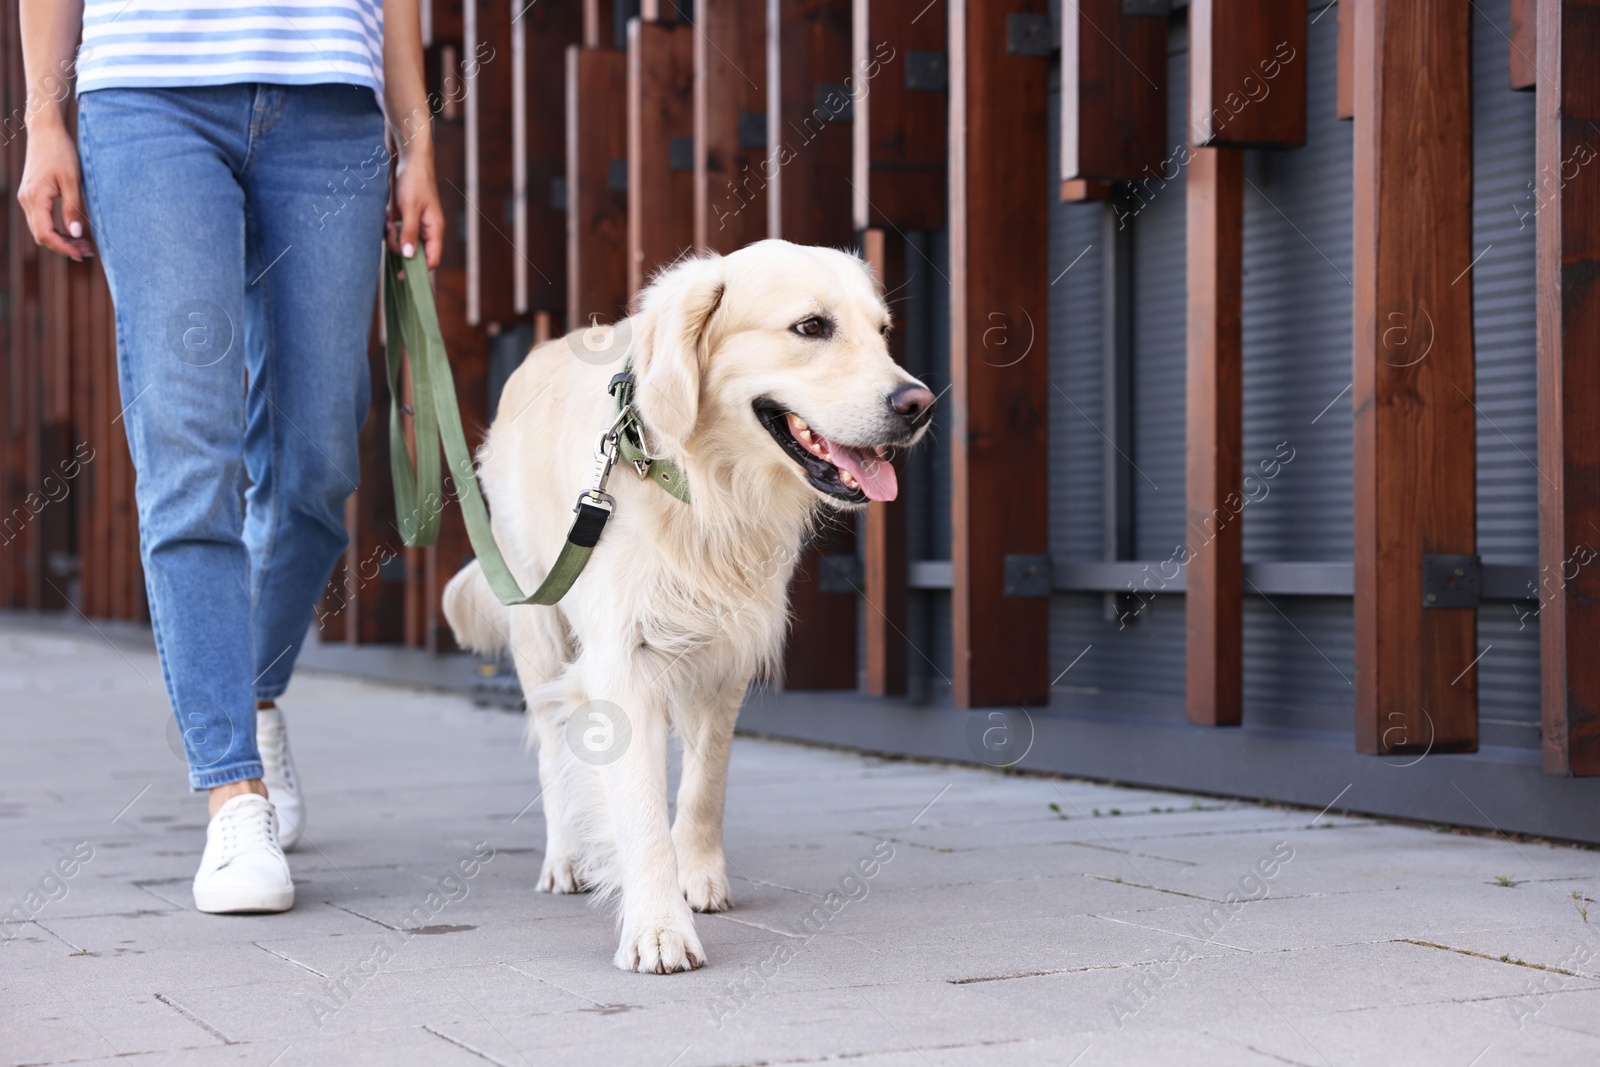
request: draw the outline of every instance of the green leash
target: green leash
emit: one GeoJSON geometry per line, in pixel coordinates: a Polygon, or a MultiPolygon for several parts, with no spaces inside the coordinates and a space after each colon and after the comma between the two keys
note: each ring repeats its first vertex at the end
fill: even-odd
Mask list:
{"type": "Polygon", "coordinates": [[[689,501],[687,484],[680,470],[670,462],[649,456],[642,446],[642,430],[631,403],[633,380],[627,369],[612,379],[611,391],[617,398],[617,414],[611,426],[599,435],[595,451],[596,468],[593,486],[578,496],[575,520],[549,574],[535,591],[525,595],[507,566],[495,540],[467,445],[427,271],[420,258],[408,262],[390,250],[385,251],[386,363],[391,399],[390,434],[391,467],[401,538],[408,548],[435,544],[446,499],[443,494],[439,444],[452,471],[468,534],[482,571],[499,600],[506,605],[558,603],[583,570],[614,509],[615,501],[604,489],[617,456],[685,504],[689,501]],[[417,463],[412,462],[403,431],[400,377],[406,351],[410,356],[417,463]]]}

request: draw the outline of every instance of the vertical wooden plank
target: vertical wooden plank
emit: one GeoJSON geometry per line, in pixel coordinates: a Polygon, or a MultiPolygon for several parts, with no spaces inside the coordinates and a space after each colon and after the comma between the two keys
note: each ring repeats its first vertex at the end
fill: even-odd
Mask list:
{"type": "MultiPolygon", "coordinates": [[[[469,303],[469,227],[447,228],[443,253],[432,278],[443,338],[449,353],[469,448],[486,420],[487,394],[486,388],[488,328],[472,324],[469,303]]],[[[468,540],[458,508],[448,504],[443,508],[437,545],[427,550],[406,550],[403,573],[406,581],[404,638],[411,646],[434,650],[439,647],[438,634],[443,626],[439,584],[434,568],[460,557],[468,540]]],[[[444,108],[434,121],[435,154],[441,195],[447,219],[467,218],[476,213],[466,192],[473,153],[468,150],[468,108],[458,105],[444,108]]],[[[508,41],[485,41],[494,52],[457,57],[448,45],[438,49],[438,86],[447,91],[452,78],[483,78],[496,62],[509,69],[508,41]]],[[[387,530],[394,531],[393,518],[386,518],[387,530]]],[[[445,92],[446,100],[459,95],[445,92]]]]}
{"type": "Polygon", "coordinates": [[[107,427],[106,446],[99,458],[105,462],[100,472],[103,486],[101,501],[105,513],[100,523],[102,530],[105,592],[103,596],[103,610],[111,618],[134,619],[146,617],[138,535],[138,521],[134,489],[135,475],[122,412],[134,398],[121,396],[118,375],[117,337],[114,308],[109,287],[102,272],[96,286],[93,315],[100,328],[102,414],[99,425],[107,427]]]}
{"type": "Polygon", "coordinates": [[[427,643],[427,615],[426,548],[404,548],[403,555],[405,569],[404,578],[404,644],[409,647],[424,648],[427,643]]]}
{"type": "MultiPolygon", "coordinates": [[[[11,343],[10,278],[10,247],[14,242],[11,206],[15,201],[9,166],[9,152],[0,145],[0,166],[4,171],[0,189],[5,201],[0,204],[0,238],[6,241],[6,251],[0,255],[0,323],[0,335],[6,342],[0,349],[0,386],[8,394],[0,400],[0,610],[15,607],[12,532],[7,522],[15,505],[12,493],[11,474],[13,451],[11,410],[14,402],[9,394],[16,355],[11,343]]],[[[0,49],[8,64],[16,61],[11,57],[6,12],[0,12],[0,49]]],[[[0,79],[0,107],[8,97],[4,87],[4,79],[0,79]]]]}
{"type": "Polygon", "coordinates": [[[1062,8],[1061,115],[1061,179],[1133,180],[1157,169],[1166,152],[1167,23],[1166,16],[1124,14],[1121,0],[1079,0],[1062,8]]]}
{"type": "MultiPolygon", "coordinates": [[[[372,381],[372,400],[360,440],[360,487],[347,506],[350,542],[345,555],[338,608],[343,624],[343,639],[350,644],[397,643],[404,641],[404,578],[403,545],[397,529],[394,494],[388,464],[388,428],[390,397],[385,366],[382,315],[376,310],[368,353],[368,366],[372,381]]],[[[324,640],[339,640],[337,632],[324,633],[324,640]]]]}
{"type": "MultiPolygon", "coordinates": [[[[862,527],[863,565],[865,685],[867,693],[878,696],[904,695],[908,688],[907,651],[908,565],[906,549],[906,504],[902,498],[893,501],[869,503],[862,527]]],[[[905,240],[875,227],[864,232],[863,253],[876,272],[886,293],[902,288],[907,276],[905,240]]],[[[891,353],[903,363],[904,332],[898,322],[890,337],[891,353]]],[[[904,476],[904,458],[895,458],[897,476],[904,476]]]]}
{"type": "MultiPolygon", "coordinates": [[[[44,360],[44,310],[41,286],[41,259],[54,253],[41,252],[29,237],[23,243],[29,246],[23,257],[25,265],[21,278],[19,311],[22,324],[23,345],[19,350],[23,363],[17,400],[22,406],[20,422],[21,434],[20,448],[19,489],[24,502],[37,491],[40,479],[42,368],[44,360]]],[[[40,524],[30,518],[16,544],[23,568],[24,606],[31,610],[40,610],[43,602],[43,573],[40,524]]]]}
{"type": "Polygon", "coordinates": [[[118,457],[126,448],[126,425],[116,371],[116,342],[113,305],[104,273],[99,271],[91,291],[90,318],[95,325],[91,356],[92,364],[89,415],[96,456],[88,468],[87,519],[88,545],[82,565],[84,599],[83,612],[92,617],[111,617],[115,612],[117,583],[114,575],[119,545],[114,521],[118,457]]]}
{"type": "Polygon", "coordinates": [[[1289,147],[1304,145],[1306,124],[1306,50],[1307,14],[1304,5],[1276,0],[1193,0],[1190,9],[1190,133],[1196,145],[1251,147],[1289,147]]]}
{"type": "Polygon", "coordinates": [[[649,22],[684,25],[692,25],[693,5],[695,0],[641,0],[639,11],[642,19],[649,22]]]}
{"type": "Polygon", "coordinates": [[[726,254],[767,235],[765,6],[755,0],[697,0],[695,11],[694,65],[695,189],[694,220],[696,245],[726,254]]]}
{"type": "Polygon", "coordinates": [[[1600,569],[1594,563],[1600,521],[1600,269],[1600,134],[1600,70],[1600,3],[1595,0],[1540,0],[1538,7],[1538,63],[1536,155],[1539,208],[1537,215],[1537,328],[1539,413],[1542,703],[1544,769],[1551,774],[1600,775],[1600,569]]]}
{"type": "Polygon", "coordinates": [[[465,78],[465,171],[467,282],[466,320],[469,325],[510,321],[515,315],[515,281],[518,258],[514,239],[513,124],[512,0],[466,0],[463,50],[474,76],[465,78]]]}
{"type": "Polygon", "coordinates": [[[958,707],[1044,703],[1048,698],[1048,598],[1004,598],[1005,556],[1047,553],[1048,366],[1042,354],[1047,334],[1047,179],[1046,141],[1048,61],[1045,56],[1008,54],[1006,22],[1017,14],[1044,16],[1045,0],[950,0],[950,224],[952,419],[952,490],[954,694],[958,707]]]}
{"type": "Polygon", "coordinates": [[[514,133],[520,129],[520,147],[513,152],[522,174],[516,179],[515,240],[518,252],[514,262],[515,311],[521,313],[545,311],[564,317],[567,304],[566,269],[566,164],[565,49],[582,37],[582,5],[576,0],[542,0],[534,5],[522,4],[513,25],[514,41],[519,41],[523,77],[519,81],[520,125],[514,120],[514,133]]]}
{"type": "MultiPolygon", "coordinates": [[[[852,243],[851,191],[844,180],[851,163],[850,113],[851,15],[850,0],[766,0],[766,141],[770,148],[764,172],[767,178],[767,235],[800,243],[841,247],[852,243]]],[[[806,548],[790,587],[791,628],[785,652],[783,683],[786,689],[854,689],[857,684],[857,594],[849,584],[834,592],[824,588],[825,557],[855,558],[855,520],[843,518],[824,525],[806,548]]]]}
{"type": "Polygon", "coordinates": [[[1243,573],[1242,550],[1242,381],[1241,302],[1243,254],[1243,154],[1234,148],[1194,148],[1187,179],[1187,324],[1186,649],[1186,711],[1189,722],[1212,726],[1240,724],[1242,704],[1243,573]]]}
{"type": "Polygon", "coordinates": [[[429,43],[460,45],[463,39],[464,5],[467,0],[428,0],[429,15],[427,25],[430,32],[429,43]]]}
{"type": "Polygon", "coordinates": [[[618,0],[583,0],[582,5],[583,22],[582,29],[582,45],[587,48],[596,49],[613,49],[616,43],[614,36],[615,13],[618,0]]]}
{"type": "Polygon", "coordinates": [[[1111,197],[1113,189],[1112,183],[1079,179],[1062,181],[1059,191],[1059,199],[1063,202],[1081,202],[1107,199],[1111,197]]]}
{"type": "Polygon", "coordinates": [[[1341,120],[1351,120],[1354,116],[1354,96],[1353,77],[1355,10],[1358,0],[1338,0],[1337,7],[1336,101],[1336,117],[1341,120]]]}
{"type": "Polygon", "coordinates": [[[948,146],[946,33],[948,17],[941,0],[853,0],[851,89],[854,97],[851,180],[855,229],[879,228],[942,229],[946,222],[946,181],[948,146]]]}
{"type": "MultiPolygon", "coordinates": [[[[851,126],[851,192],[853,224],[863,233],[863,252],[888,292],[898,291],[909,278],[906,229],[942,229],[947,219],[946,195],[949,136],[947,30],[949,17],[940,0],[854,0],[852,5],[851,126]]],[[[907,691],[907,554],[904,500],[869,504],[861,524],[864,608],[865,686],[872,695],[901,695],[907,691]]],[[[903,361],[905,336],[898,324],[890,339],[891,353],[903,361]]]]}
{"type": "Polygon", "coordinates": [[[851,191],[843,176],[849,173],[852,160],[852,13],[850,0],[767,0],[767,142],[770,147],[767,235],[801,243],[845,247],[854,239],[851,191]]]}
{"type": "MultiPolygon", "coordinates": [[[[487,416],[488,335],[499,325],[491,321],[480,327],[471,321],[470,227],[457,227],[455,232],[448,228],[438,268],[431,275],[443,339],[451,356],[450,363],[469,448],[475,447],[487,416]]],[[[460,509],[447,501],[442,510],[438,542],[425,551],[408,551],[404,574],[407,582],[404,636],[408,644],[435,652],[440,646],[438,635],[444,626],[437,567],[471,553],[460,509]]],[[[446,218],[469,218],[484,209],[467,195],[468,173],[476,154],[469,149],[470,108],[458,106],[445,109],[434,121],[435,157],[446,218]]],[[[506,39],[480,41],[489,51],[468,52],[457,62],[447,49],[440,49],[440,86],[447,89],[449,77],[484,79],[495,65],[509,72],[509,47],[506,39]]],[[[391,504],[385,513],[385,529],[395,534],[395,550],[401,549],[391,504]]],[[[501,277],[503,311],[509,311],[510,295],[509,277],[501,277]]],[[[509,112],[509,77],[499,110],[509,112]]],[[[485,240],[501,238],[490,230],[485,240]]]]}
{"type": "Polygon", "coordinates": [[[627,91],[628,229],[628,300],[633,300],[655,272],[694,247],[693,90],[693,28],[632,19],[629,24],[627,91]]]}
{"type": "Polygon", "coordinates": [[[1353,334],[1356,729],[1358,751],[1370,753],[1431,750],[1470,751],[1477,746],[1476,611],[1470,608],[1425,608],[1422,578],[1425,554],[1472,554],[1475,550],[1475,460],[1465,443],[1475,440],[1472,288],[1465,274],[1471,262],[1471,94],[1470,7],[1447,0],[1363,0],[1357,5],[1354,46],[1353,334]]]}
{"type": "MultiPolygon", "coordinates": [[[[435,277],[435,298],[451,355],[450,366],[469,453],[478,450],[488,423],[488,339],[498,332],[498,324],[490,323],[483,330],[466,326],[465,272],[440,270],[435,277]]],[[[424,556],[424,573],[426,614],[423,645],[430,651],[453,650],[456,646],[442,609],[443,586],[474,554],[456,496],[455,474],[446,463],[443,508],[438,539],[424,556]]]]}
{"type": "MultiPolygon", "coordinates": [[[[15,185],[21,173],[13,169],[13,142],[19,139],[21,121],[13,120],[0,124],[0,200],[0,241],[4,242],[4,254],[0,254],[0,334],[7,342],[0,350],[0,384],[8,394],[0,399],[0,609],[14,607],[11,532],[5,523],[14,507],[11,488],[12,432],[12,411],[15,403],[10,394],[16,352],[12,344],[11,249],[19,238],[13,224],[13,212],[16,208],[15,185]]],[[[18,12],[11,4],[0,7],[0,70],[11,72],[20,66],[13,42],[13,25],[18,12]]],[[[0,111],[13,115],[12,76],[0,74],[0,111]]]]}
{"type": "Polygon", "coordinates": [[[97,260],[76,266],[72,276],[71,306],[73,310],[69,343],[71,414],[74,438],[73,447],[80,461],[71,485],[71,505],[73,521],[73,553],[76,571],[72,579],[76,586],[74,600],[81,608],[83,600],[83,564],[87,518],[86,502],[91,468],[96,460],[81,461],[86,456],[104,453],[108,436],[121,432],[121,423],[104,429],[92,425],[89,418],[89,403],[96,331],[104,328],[104,324],[95,321],[92,314],[91,294],[102,268],[97,260]]]}
{"type": "Polygon", "coordinates": [[[41,299],[44,321],[42,325],[41,378],[42,419],[48,423],[68,418],[68,347],[70,315],[68,273],[71,261],[60,255],[47,255],[39,259],[41,299]]]}
{"type": "Polygon", "coordinates": [[[1512,90],[1533,90],[1538,78],[1537,42],[1538,0],[1509,0],[1509,17],[1507,31],[1509,42],[1509,85],[1512,90]]]}
{"type": "MultiPolygon", "coordinates": [[[[42,354],[40,331],[39,253],[15,197],[15,183],[20,181],[25,155],[25,136],[13,136],[5,146],[12,185],[6,200],[12,238],[8,250],[9,371],[4,402],[9,450],[8,468],[4,473],[9,485],[9,509],[0,515],[0,529],[6,537],[4,563],[10,573],[14,606],[37,610],[40,604],[39,531],[28,506],[29,495],[37,489],[39,430],[39,370],[42,354]]],[[[12,115],[26,103],[26,92],[20,60],[20,39],[16,11],[11,11],[8,23],[8,60],[0,74],[5,80],[12,115]]]]}
{"type": "Polygon", "coordinates": [[[570,47],[567,52],[567,247],[569,295],[567,313],[569,329],[594,320],[608,323],[624,316],[628,299],[627,243],[627,173],[626,54],[611,50],[570,47]]]}
{"type": "MultiPolygon", "coordinates": [[[[3,312],[6,344],[0,354],[0,387],[5,392],[0,398],[0,605],[11,608],[23,607],[25,583],[16,512],[23,504],[21,488],[21,428],[24,405],[20,389],[23,367],[20,291],[21,254],[27,233],[15,189],[20,180],[25,142],[20,121],[11,120],[3,126],[6,137],[1,150],[5,172],[4,202],[0,206],[4,221],[5,247],[3,312]]],[[[22,74],[17,23],[19,16],[16,5],[5,5],[0,12],[0,49],[5,61],[0,67],[0,99],[9,115],[14,114],[25,98],[21,93],[22,74]]]]}

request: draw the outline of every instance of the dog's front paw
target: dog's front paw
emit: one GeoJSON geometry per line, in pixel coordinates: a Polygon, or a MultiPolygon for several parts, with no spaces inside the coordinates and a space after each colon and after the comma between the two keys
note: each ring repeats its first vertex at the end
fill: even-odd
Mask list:
{"type": "Polygon", "coordinates": [[[666,974],[697,969],[706,963],[706,955],[691,922],[680,924],[646,924],[637,930],[625,929],[618,949],[613,962],[619,969],[644,973],[666,974]]]}
{"type": "Polygon", "coordinates": [[[730,885],[725,869],[719,864],[708,864],[701,866],[680,866],[679,876],[680,886],[691,909],[697,912],[718,912],[726,910],[732,906],[730,885]]]}
{"type": "Polygon", "coordinates": [[[556,894],[571,894],[584,892],[587,888],[577,876],[575,859],[569,856],[559,857],[547,856],[542,865],[537,887],[538,891],[556,894]]]}

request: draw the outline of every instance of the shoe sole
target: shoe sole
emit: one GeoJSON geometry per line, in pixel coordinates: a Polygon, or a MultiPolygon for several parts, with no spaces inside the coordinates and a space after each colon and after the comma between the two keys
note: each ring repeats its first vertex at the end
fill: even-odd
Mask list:
{"type": "Polygon", "coordinates": [[[294,906],[295,892],[292,886],[279,889],[244,889],[238,888],[204,889],[197,886],[192,890],[197,910],[203,913],[216,914],[278,913],[290,910],[294,906]]]}

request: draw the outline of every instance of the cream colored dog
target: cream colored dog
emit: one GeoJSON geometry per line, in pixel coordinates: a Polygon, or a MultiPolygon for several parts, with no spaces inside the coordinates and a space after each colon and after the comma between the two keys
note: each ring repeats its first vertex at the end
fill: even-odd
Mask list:
{"type": "Polygon", "coordinates": [[[595,441],[616,416],[608,385],[627,357],[638,382],[634,398],[650,454],[674,461],[686,477],[692,503],[682,503],[620,461],[609,482],[615,511],[579,580],[556,607],[502,607],[475,561],[452,578],[443,609],[461,645],[489,655],[509,648],[527,699],[545,806],[547,843],[538,889],[555,893],[620,893],[618,968],[663,973],[694,969],[707,961],[690,912],[724,910],[732,903],[721,838],[726,772],[735,719],[750,681],[776,664],[787,629],[787,583],[819,507],[848,508],[897,495],[889,452],[915,444],[927,425],[935,397],[889,357],[889,308],[866,263],[845,252],[768,240],[729,255],[687,259],[661,272],[640,296],[640,312],[617,325],[613,352],[578,333],[536,347],[510,378],[478,461],[498,543],[524,591],[540,583],[564,542],[577,495],[592,483],[595,441]],[[669,826],[667,762],[669,724],[682,738],[683,764],[675,821],[669,826]]]}

